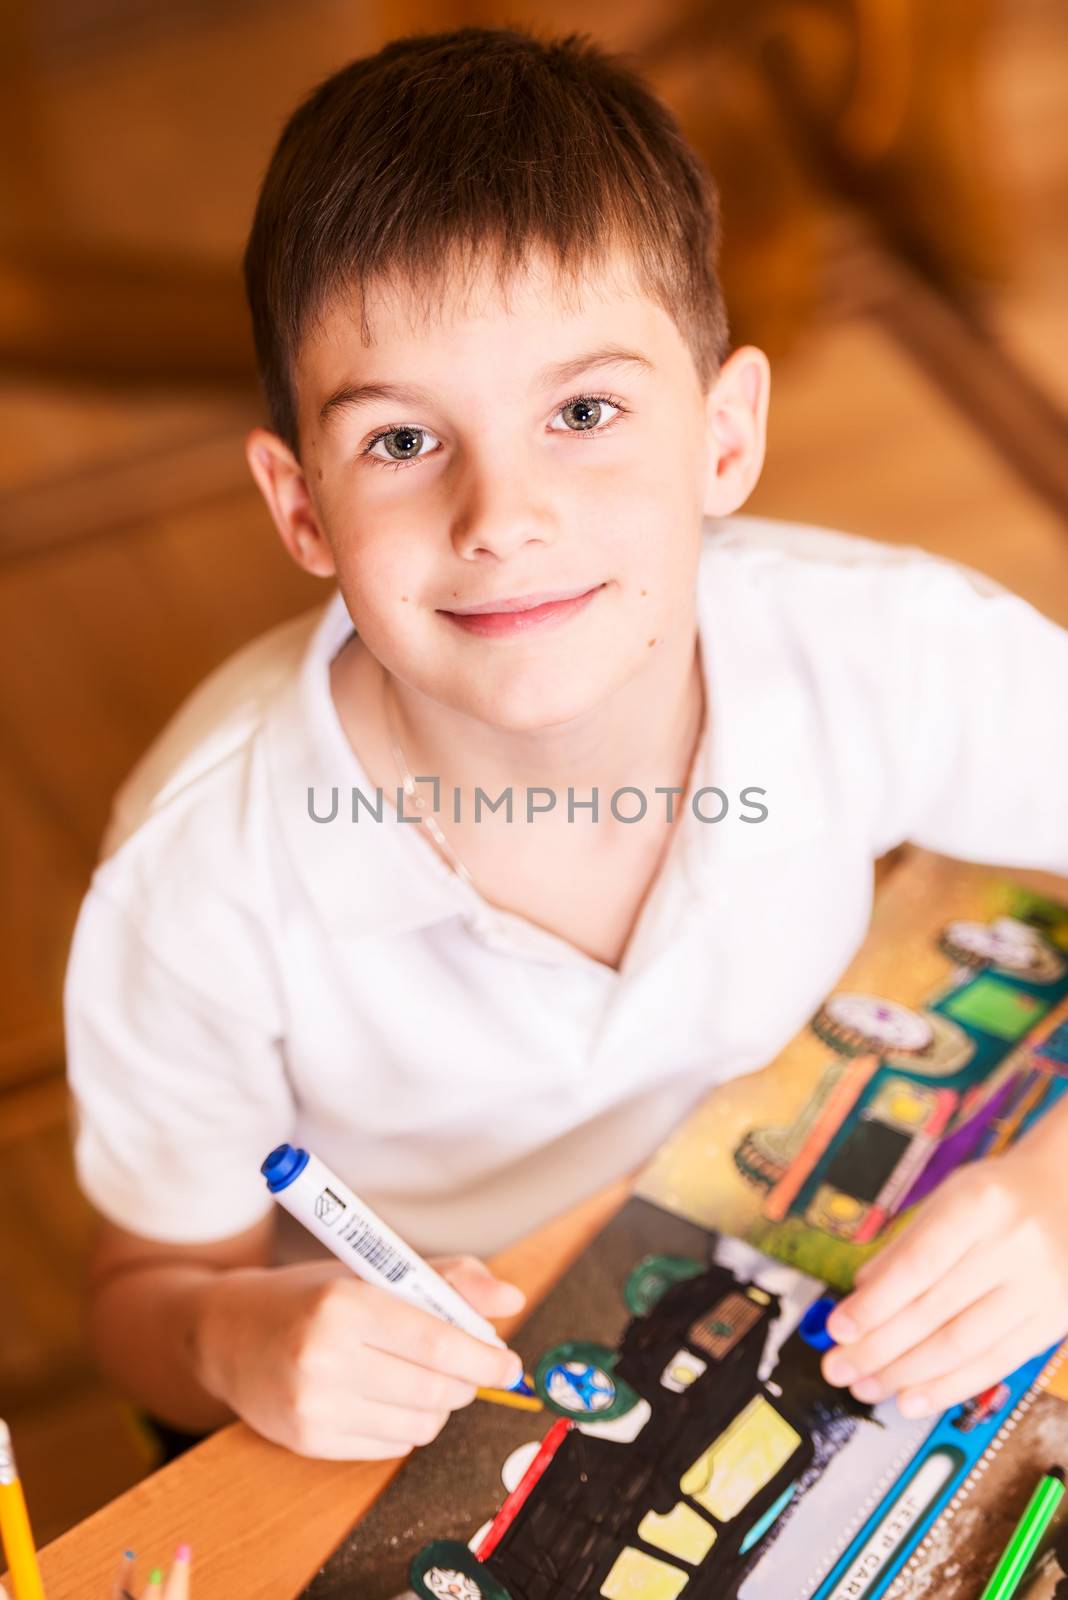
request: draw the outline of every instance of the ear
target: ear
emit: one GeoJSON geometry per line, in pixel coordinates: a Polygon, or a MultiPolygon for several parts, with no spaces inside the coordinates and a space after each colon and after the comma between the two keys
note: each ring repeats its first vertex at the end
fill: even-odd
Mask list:
{"type": "Polygon", "coordinates": [[[279,436],[258,426],[250,432],[245,441],[245,451],[250,470],[263,496],[286,550],[297,564],[310,573],[324,577],[334,575],[335,569],[332,553],[319,525],[302,468],[290,449],[279,436]]]}
{"type": "Polygon", "coordinates": [[[703,509],[707,516],[726,516],[738,509],[750,495],[762,470],[766,445],[766,429],[770,387],[770,367],[766,354],[754,346],[742,346],[727,357],[706,399],[708,462],[703,509]]]}

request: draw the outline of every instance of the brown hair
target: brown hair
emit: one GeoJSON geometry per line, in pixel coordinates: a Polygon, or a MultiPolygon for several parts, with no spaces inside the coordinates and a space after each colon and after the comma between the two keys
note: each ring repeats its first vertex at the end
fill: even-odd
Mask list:
{"type": "Polygon", "coordinates": [[[672,315],[691,351],[700,380],[707,387],[727,351],[727,321],[716,268],[719,240],[718,196],[712,178],[670,112],[625,62],[580,33],[544,40],[522,29],[466,26],[452,31],[400,38],[346,66],[319,85],[294,111],[280,137],[263,180],[244,256],[244,271],[259,369],[272,426],[295,453],[299,447],[292,365],[312,324],[341,290],[359,296],[363,342],[370,343],[363,291],[373,281],[403,276],[424,291],[444,291],[459,260],[478,266],[493,245],[501,289],[530,249],[544,247],[573,283],[616,248],[626,249],[643,291],[672,315]]]}

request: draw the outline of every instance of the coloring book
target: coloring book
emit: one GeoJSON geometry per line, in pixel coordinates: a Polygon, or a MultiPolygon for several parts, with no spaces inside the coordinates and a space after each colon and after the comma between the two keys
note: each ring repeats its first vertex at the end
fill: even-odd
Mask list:
{"type": "MultiPolygon", "coordinates": [[[[649,1164],[632,1197],[573,1265],[512,1341],[534,1373],[540,1412],[475,1403],[456,1415],[436,1442],[411,1460],[312,1585],[308,1596],[472,1600],[874,1600],[886,1594],[968,1600],[978,1594],[1039,1474],[1052,1462],[1068,1463],[1068,1365],[1054,1348],[943,1417],[906,1421],[891,1400],[872,1409],[824,1383],[803,1315],[818,1298],[847,1289],[857,1264],[882,1245],[949,1170],[1004,1148],[1068,1090],[1068,908],[977,869],[926,857],[889,884],[863,952],[795,1041],[763,1072],[719,1087],[649,1164]]],[[[1025,1594],[1032,1600],[1068,1600],[1068,1537],[1063,1516],[1050,1531],[1025,1594]]]]}

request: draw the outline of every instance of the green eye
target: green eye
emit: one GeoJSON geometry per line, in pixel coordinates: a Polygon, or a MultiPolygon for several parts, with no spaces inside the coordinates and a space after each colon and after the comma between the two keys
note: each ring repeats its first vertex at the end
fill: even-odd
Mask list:
{"type": "Polygon", "coordinates": [[[422,430],[404,427],[384,436],[383,441],[388,452],[394,459],[406,460],[417,454],[423,436],[422,430]]]}
{"type": "MultiPolygon", "coordinates": [[[[566,430],[575,433],[586,433],[603,432],[615,419],[614,415],[605,418],[605,410],[618,414],[623,408],[608,396],[598,395],[578,395],[565,402],[558,413],[564,420],[566,430]]],[[[559,428],[552,431],[564,431],[559,428]]]]}
{"type": "Polygon", "coordinates": [[[382,430],[371,439],[361,453],[376,465],[394,468],[402,467],[411,462],[417,462],[434,451],[422,450],[421,446],[426,439],[435,440],[436,436],[428,430],[410,425],[398,424],[382,430]],[[379,444],[383,444],[389,455],[389,461],[374,452],[379,444]]]}
{"type": "MultiPolygon", "coordinates": [[[[433,448],[424,450],[422,446],[426,440],[441,443],[430,430],[407,424],[394,424],[381,430],[371,439],[360,453],[376,466],[383,466],[395,470],[420,461],[437,452],[433,448]],[[384,445],[388,458],[378,453],[378,445],[384,445]]],[[[568,431],[574,435],[594,437],[605,432],[626,409],[611,396],[580,394],[572,397],[559,408],[555,416],[564,418],[564,428],[553,427],[552,431],[568,431]]]]}

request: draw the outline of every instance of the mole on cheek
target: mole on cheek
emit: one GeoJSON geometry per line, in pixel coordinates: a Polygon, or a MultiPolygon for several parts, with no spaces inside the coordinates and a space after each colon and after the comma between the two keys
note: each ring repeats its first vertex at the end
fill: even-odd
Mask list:
{"type": "Polygon", "coordinates": [[[647,596],[648,591],[646,589],[642,589],[639,594],[643,597],[647,596]]]}
{"type": "Polygon", "coordinates": [[[407,602],[409,597],[407,595],[403,595],[400,597],[402,602],[407,602]]]}
{"type": "Polygon", "coordinates": [[[657,642],[655,638],[650,638],[647,642],[647,647],[653,647],[657,642]]]}

